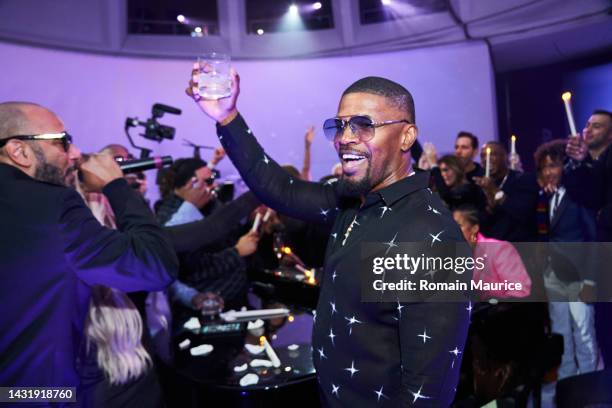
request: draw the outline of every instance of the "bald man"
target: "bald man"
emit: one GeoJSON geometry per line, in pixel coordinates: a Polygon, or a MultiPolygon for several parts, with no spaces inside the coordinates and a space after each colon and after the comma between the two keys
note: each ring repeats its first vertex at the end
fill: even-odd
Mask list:
{"type": "Polygon", "coordinates": [[[84,162],[62,122],[53,112],[33,103],[9,102],[0,104],[0,306],[0,386],[57,387],[76,387],[79,400],[78,351],[86,349],[80,342],[92,285],[101,284],[127,292],[138,290],[161,290],[171,283],[178,267],[176,257],[171,246],[150,212],[122,177],[122,172],[110,155],[94,155],[84,162]],[[120,231],[111,230],[101,226],[72,187],[77,167],[81,173],[88,191],[104,192],[111,203],[120,231]]]}

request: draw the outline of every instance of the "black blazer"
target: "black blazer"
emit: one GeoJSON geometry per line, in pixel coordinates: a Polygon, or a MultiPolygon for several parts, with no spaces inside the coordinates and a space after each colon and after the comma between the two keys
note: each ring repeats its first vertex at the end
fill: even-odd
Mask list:
{"type": "Polygon", "coordinates": [[[506,196],[504,202],[494,208],[492,214],[487,211],[482,213],[481,227],[483,234],[488,237],[511,242],[531,242],[538,241],[537,230],[536,211],[539,189],[534,173],[519,173],[510,169],[508,177],[502,188],[506,196]]]}
{"type": "Polygon", "coordinates": [[[113,181],[106,186],[103,192],[108,198],[114,211],[119,231],[108,229],[100,225],[77,192],[71,189],[34,180],[15,167],[0,163],[0,307],[0,386],[78,386],[77,355],[82,338],[83,326],[90,296],[89,285],[102,284],[127,292],[139,290],[157,291],[164,288],[171,283],[177,272],[178,262],[169,241],[144,203],[123,179],[113,181]]]}

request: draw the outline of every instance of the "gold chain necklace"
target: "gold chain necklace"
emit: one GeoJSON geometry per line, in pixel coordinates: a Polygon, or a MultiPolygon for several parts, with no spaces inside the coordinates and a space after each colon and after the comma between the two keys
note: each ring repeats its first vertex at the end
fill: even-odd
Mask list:
{"type": "Polygon", "coordinates": [[[342,246],[344,246],[355,225],[359,225],[360,224],[356,221],[357,217],[357,213],[354,217],[354,218],[350,224],[349,225],[344,235],[344,238],[342,242],[342,246]]]}

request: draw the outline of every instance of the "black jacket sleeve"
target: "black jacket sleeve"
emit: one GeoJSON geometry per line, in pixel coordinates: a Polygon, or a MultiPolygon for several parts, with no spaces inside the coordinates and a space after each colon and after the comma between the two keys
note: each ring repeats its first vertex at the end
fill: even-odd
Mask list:
{"type": "Polygon", "coordinates": [[[119,179],[108,184],[103,191],[110,203],[116,216],[118,231],[103,227],[93,216],[79,195],[72,189],[61,195],[62,209],[59,219],[59,232],[64,244],[64,253],[67,260],[81,280],[90,285],[101,284],[127,292],[142,290],[149,291],[161,290],[172,282],[178,271],[178,261],[169,240],[155,220],[151,212],[133,190],[129,188],[125,180],[119,179]]]}
{"type": "Polygon", "coordinates": [[[202,220],[185,224],[169,227],[164,227],[164,229],[169,235],[174,248],[178,252],[190,252],[226,239],[227,235],[238,225],[241,219],[247,216],[260,204],[253,193],[248,192],[229,203],[202,220]]]}
{"type": "Polygon", "coordinates": [[[253,135],[242,117],[239,115],[226,126],[217,125],[217,131],[222,145],[235,166],[248,186],[263,203],[281,213],[289,216],[307,221],[322,223],[329,223],[333,221],[338,203],[338,199],[336,191],[337,183],[333,185],[324,185],[293,178],[286,172],[273,160],[268,157],[253,135]]]}

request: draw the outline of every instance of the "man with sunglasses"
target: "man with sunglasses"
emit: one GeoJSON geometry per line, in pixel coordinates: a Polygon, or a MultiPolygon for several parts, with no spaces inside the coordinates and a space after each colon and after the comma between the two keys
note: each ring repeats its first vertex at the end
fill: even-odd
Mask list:
{"type": "Polygon", "coordinates": [[[123,179],[121,170],[111,155],[92,155],[84,162],[60,119],[47,109],[32,103],[8,102],[0,104],[0,232],[0,297],[2,308],[0,315],[0,386],[43,387],[77,387],[77,402],[82,400],[77,366],[83,339],[83,328],[90,296],[90,287],[98,284],[113,287],[126,292],[140,290],[159,291],[171,283],[178,267],[176,256],[169,241],[143,202],[123,179]],[[77,167],[88,191],[102,192],[109,198],[120,231],[102,228],[73,186],[77,167]]]}
{"type": "Polygon", "coordinates": [[[362,302],[361,292],[362,243],[373,243],[390,257],[396,256],[399,242],[418,242],[433,246],[442,241],[463,242],[461,232],[438,197],[427,188],[430,175],[426,173],[414,173],[411,166],[410,149],[416,141],[417,133],[412,95],[400,85],[384,78],[368,77],[355,82],[342,95],[336,117],[324,121],[324,134],[333,142],[342,165],[342,174],[338,183],[322,185],[303,181],[290,176],[264,152],[236,108],[240,77],[232,71],[232,96],[217,100],[205,100],[198,95],[198,74],[194,69],[187,92],[196,102],[203,112],[217,122],[217,131],[223,147],[247,184],[263,203],[283,214],[313,222],[334,223],[329,240],[312,338],[313,358],[319,381],[321,399],[325,406],[448,406],[453,400],[469,319],[468,303],[440,303],[362,302]]]}

